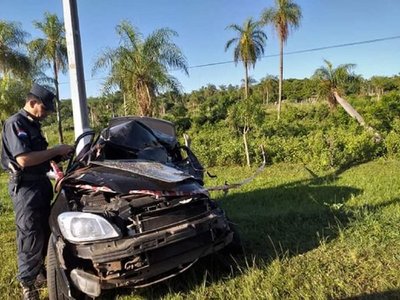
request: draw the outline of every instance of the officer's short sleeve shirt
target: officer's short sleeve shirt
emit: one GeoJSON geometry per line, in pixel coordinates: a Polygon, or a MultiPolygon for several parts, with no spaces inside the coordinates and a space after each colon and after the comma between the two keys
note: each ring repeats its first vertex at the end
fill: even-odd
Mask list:
{"type": "MultiPolygon", "coordinates": [[[[20,110],[19,112],[11,117],[6,121],[3,129],[1,162],[4,169],[7,169],[10,161],[16,164],[16,157],[24,153],[43,150],[47,149],[48,144],[42,134],[40,124],[29,116],[25,110],[20,110]]],[[[47,164],[42,164],[33,168],[30,167],[31,171],[40,172],[43,170],[47,169],[47,164]]]]}
{"type": "Polygon", "coordinates": [[[29,130],[20,120],[16,119],[15,121],[8,122],[5,124],[4,133],[6,142],[11,155],[15,158],[19,155],[25,153],[32,151],[31,142],[29,135],[29,130]]]}

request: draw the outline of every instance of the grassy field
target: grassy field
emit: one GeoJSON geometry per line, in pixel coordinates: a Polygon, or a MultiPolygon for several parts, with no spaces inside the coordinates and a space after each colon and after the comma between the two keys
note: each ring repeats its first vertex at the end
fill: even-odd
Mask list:
{"type": "MultiPolygon", "coordinates": [[[[263,173],[252,182],[238,190],[215,195],[232,221],[238,225],[245,247],[246,255],[244,259],[239,259],[229,267],[217,257],[205,258],[193,268],[182,275],[159,285],[134,292],[127,290],[115,295],[107,295],[107,299],[273,299],[400,299],[400,161],[381,159],[334,173],[316,174],[302,166],[285,164],[268,166],[263,173]]],[[[0,249],[3,264],[0,270],[0,298],[5,299],[18,299],[20,293],[16,280],[15,236],[12,207],[6,191],[6,177],[3,173],[0,177],[0,249]]],[[[236,181],[251,174],[251,170],[237,167],[213,169],[212,173],[217,174],[218,178],[207,182],[207,186],[236,181]]],[[[46,299],[47,290],[42,290],[42,298],[46,299]]]]}

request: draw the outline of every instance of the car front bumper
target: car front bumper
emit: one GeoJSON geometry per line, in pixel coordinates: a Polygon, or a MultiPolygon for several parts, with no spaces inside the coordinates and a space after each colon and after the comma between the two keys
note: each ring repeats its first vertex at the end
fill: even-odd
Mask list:
{"type": "Polygon", "coordinates": [[[232,241],[233,233],[230,229],[227,221],[221,210],[217,208],[209,214],[196,220],[186,221],[164,229],[137,235],[136,237],[129,237],[112,241],[87,244],[69,244],[60,239],[58,247],[59,261],[66,264],[62,267],[66,270],[67,276],[76,288],[89,295],[95,297],[99,296],[102,290],[123,287],[141,288],[165,280],[183,272],[200,258],[222,249],[232,241]],[[76,260],[86,261],[84,264],[68,263],[75,260],[67,257],[72,253],[76,260]]]}

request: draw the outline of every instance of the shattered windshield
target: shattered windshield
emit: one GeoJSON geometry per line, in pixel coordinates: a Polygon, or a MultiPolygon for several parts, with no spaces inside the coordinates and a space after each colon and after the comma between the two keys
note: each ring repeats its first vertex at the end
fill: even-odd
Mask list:
{"type": "Polygon", "coordinates": [[[150,147],[157,147],[161,145],[150,129],[138,121],[133,120],[131,121],[125,122],[106,129],[102,132],[101,137],[104,141],[112,143],[112,144],[136,151],[150,147]]]}
{"type": "MultiPolygon", "coordinates": [[[[120,160],[121,159],[141,159],[166,163],[170,160],[168,154],[169,145],[165,143],[167,140],[160,137],[150,128],[141,122],[133,119],[118,123],[105,129],[101,134],[99,143],[103,144],[103,155],[102,159],[120,160]]],[[[169,143],[176,139],[173,137],[169,136],[170,140],[169,143]]]]}

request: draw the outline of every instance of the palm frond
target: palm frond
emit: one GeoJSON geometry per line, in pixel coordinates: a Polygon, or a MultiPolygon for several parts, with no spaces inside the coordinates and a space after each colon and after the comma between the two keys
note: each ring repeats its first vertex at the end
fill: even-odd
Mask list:
{"type": "Polygon", "coordinates": [[[131,102],[130,108],[134,102],[138,107],[138,112],[143,115],[152,115],[154,105],[155,97],[160,90],[167,90],[175,89],[178,85],[178,81],[168,74],[168,70],[172,68],[180,70],[188,74],[187,60],[179,48],[171,39],[177,36],[176,32],[168,28],[163,28],[156,30],[146,38],[142,39],[140,32],[132,26],[129,22],[123,21],[117,28],[117,33],[121,37],[120,46],[114,49],[109,49],[101,54],[94,65],[93,72],[105,68],[110,69],[105,84],[106,89],[116,85],[123,91],[128,94],[131,102]]]}

